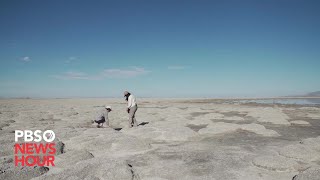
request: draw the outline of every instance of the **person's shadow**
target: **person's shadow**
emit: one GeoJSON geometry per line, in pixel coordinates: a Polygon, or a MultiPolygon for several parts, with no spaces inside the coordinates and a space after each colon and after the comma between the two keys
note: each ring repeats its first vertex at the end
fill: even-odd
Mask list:
{"type": "Polygon", "coordinates": [[[149,124],[149,122],[143,122],[138,125],[139,126],[143,126],[147,124],[149,124]]]}
{"type": "MultiPolygon", "coordinates": [[[[140,122],[142,123],[138,124],[138,126],[143,126],[147,124],[149,124],[149,122],[140,122]]],[[[121,128],[112,128],[117,131],[121,131],[123,129],[121,128]]]]}

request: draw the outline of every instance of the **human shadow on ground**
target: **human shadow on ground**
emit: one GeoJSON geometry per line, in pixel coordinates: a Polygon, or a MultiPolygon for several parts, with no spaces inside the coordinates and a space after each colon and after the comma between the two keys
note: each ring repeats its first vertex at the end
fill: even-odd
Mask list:
{"type": "Polygon", "coordinates": [[[143,122],[137,125],[139,126],[143,126],[150,123],[148,122],[143,122]]]}
{"type": "Polygon", "coordinates": [[[122,130],[122,128],[114,128],[114,130],[118,131],[122,130]]]}
{"type": "MultiPolygon", "coordinates": [[[[138,126],[143,126],[147,124],[149,124],[149,122],[140,122],[142,123],[138,124],[138,126]]],[[[121,128],[112,128],[117,131],[121,131],[123,129],[121,128]]]]}

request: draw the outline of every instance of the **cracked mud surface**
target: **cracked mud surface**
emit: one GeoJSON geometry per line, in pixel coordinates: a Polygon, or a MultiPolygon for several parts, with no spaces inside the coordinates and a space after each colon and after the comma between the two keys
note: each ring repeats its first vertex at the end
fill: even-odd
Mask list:
{"type": "Polygon", "coordinates": [[[246,104],[234,104],[230,101],[219,100],[212,103],[208,100],[202,100],[138,99],[139,107],[137,114],[138,127],[129,129],[124,100],[112,99],[55,99],[49,100],[16,99],[12,100],[0,100],[0,154],[0,179],[132,179],[188,179],[192,180],[203,179],[250,179],[254,180],[261,179],[306,179],[320,176],[319,172],[320,162],[320,108],[307,106],[246,104]],[[58,151],[56,155],[55,167],[42,167],[28,168],[14,167],[13,159],[14,129],[44,130],[49,128],[55,132],[58,151]],[[98,128],[90,123],[97,113],[106,104],[111,105],[114,109],[109,115],[111,128],[98,128]]]}

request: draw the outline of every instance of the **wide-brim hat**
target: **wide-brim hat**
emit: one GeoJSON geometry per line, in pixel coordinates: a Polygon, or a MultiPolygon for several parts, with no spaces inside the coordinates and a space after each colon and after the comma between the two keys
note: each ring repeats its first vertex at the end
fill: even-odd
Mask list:
{"type": "Polygon", "coordinates": [[[124,91],[124,96],[128,95],[130,93],[128,91],[124,91]]]}

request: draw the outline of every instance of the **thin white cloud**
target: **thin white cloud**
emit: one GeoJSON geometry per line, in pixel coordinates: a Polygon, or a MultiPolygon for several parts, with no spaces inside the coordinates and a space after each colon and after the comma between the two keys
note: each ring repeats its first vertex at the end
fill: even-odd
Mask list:
{"type": "Polygon", "coordinates": [[[130,67],[132,68],[124,69],[106,69],[102,72],[102,76],[108,78],[130,78],[146,74],[150,72],[151,71],[148,71],[143,68],[135,67],[130,67]]]}
{"type": "Polygon", "coordinates": [[[56,75],[50,76],[57,79],[70,80],[77,80],[75,79],[82,80],[99,80],[107,78],[113,79],[122,78],[131,78],[146,74],[150,72],[150,71],[145,70],[144,68],[134,67],[129,67],[131,68],[123,69],[104,69],[103,71],[96,75],[91,75],[85,74],[87,73],[71,71],[63,73],[60,75],[56,75]]]}
{"type": "Polygon", "coordinates": [[[66,63],[71,63],[77,60],[77,57],[72,56],[68,58],[69,59],[64,62],[66,63]]]}
{"type": "Polygon", "coordinates": [[[22,57],[20,60],[26,62],[30,62],[31,60],[31,58],[27,56],[22,57]]]}
{"type": "Polygon", "coordinates": [[[57,79],[69,80],[73,79],[86,80],[90,79],[90,78],[86,73],[80,72],[79,72],[70,71],[66,72],[60,75],[56,75],[50,76],[57,79]]]}
{"type": "Polygon", "coordinates": [[[171,70],[182,70],[188,68],[185,66],[175,65],[173,66],[168,66],[168,69],[171,70]]]}
{"type": "Polygon", "coordinates": [[[68,58],[70,59],[68,60],[76,60],[77,58],[73,56],[68,58]]]}

